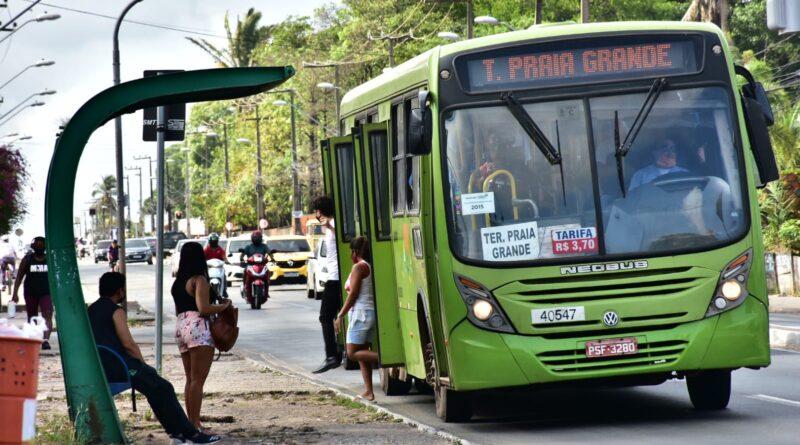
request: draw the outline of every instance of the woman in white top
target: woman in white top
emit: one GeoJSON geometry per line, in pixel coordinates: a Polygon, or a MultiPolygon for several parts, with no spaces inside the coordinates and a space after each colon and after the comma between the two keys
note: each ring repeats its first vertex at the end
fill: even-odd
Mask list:
{"type": "Polygon", "coordinates": [[[374,395],[372,381],[372,366],[378,364],[378,353],[370,350],[375,333],[376,324],[372,269],[369,264],[369,245],[367,239],[361,235],[353,239],[350,244],[351,252],[351,258],[354,264],[345,286],[348,295],[334,322],[337,334],[341,330],[344,314],[348,314],[349,322],[346,338],[346,345],[347,357],[358,361],[365,386],[365,391],[360,397],[370,401],[374,400],[374,395]]]}

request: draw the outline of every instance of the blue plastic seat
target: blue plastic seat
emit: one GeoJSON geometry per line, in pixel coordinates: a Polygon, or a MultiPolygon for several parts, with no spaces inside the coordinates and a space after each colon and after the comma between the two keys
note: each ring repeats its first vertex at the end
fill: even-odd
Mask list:
{"type": "Polygon", "coordinates": [[[110,354],[118,360],[124,371],[127,380],[114,382],[109,381],[108,383],[112,396],[120,393],[129,389],[131,390],[131,399],[133,412],[137,412],[136,404],[135,390],[132,385],[129,369],[123,357],[118,353],[109,347],[102,345],[97,345],[98,352],[104,351],[110,354]]]}

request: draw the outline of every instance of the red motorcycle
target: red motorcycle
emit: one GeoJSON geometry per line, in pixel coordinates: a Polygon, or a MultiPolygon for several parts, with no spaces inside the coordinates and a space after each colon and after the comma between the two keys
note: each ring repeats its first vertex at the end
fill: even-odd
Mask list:
{"type": "Polygon", "coordinates": [[[260,254],[255,254],[247,258],[245,269],[245,277],[244,282],[248,284],[243,286],[243,295],[252,309],[260,309],[269,297],[268,293],[269,285],[269,270],[267,266],[268,260],[268,256],[260,254]]]}

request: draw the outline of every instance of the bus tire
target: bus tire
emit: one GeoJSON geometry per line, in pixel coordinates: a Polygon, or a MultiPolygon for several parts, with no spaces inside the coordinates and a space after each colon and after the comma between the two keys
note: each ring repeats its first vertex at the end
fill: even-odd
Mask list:
{"type": "Polygon", "coordinates": [[[691,401],[695,408],[699,410],[721,410],[726,408],[730,400],[731,386],[731,370],[715,370],[713,371],[705,371],[695,374],[687,375],[687,387],[691,401]]]}
{"type": "Polygon", "coordinates": [[[400,377],[400,369],[395,367],[388,368],[380,368],[379,371],[381,388],[386,396],[406,395],[409,393],[412,385],[412,380],[410,376],[403,380],[400,377]]]}
{"type": "Polygon", "coordinates": [[[472,416],[472,407],[470,394],[453,390],[438,384],[434,390],[435,405],[437,414],[441,420],[447,423],[461,422],[465,422],[470,420],[472,416]]]}

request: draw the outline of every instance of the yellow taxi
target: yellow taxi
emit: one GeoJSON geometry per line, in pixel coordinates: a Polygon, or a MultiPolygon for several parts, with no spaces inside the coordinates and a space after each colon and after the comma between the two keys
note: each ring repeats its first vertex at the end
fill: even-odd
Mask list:
{"type": "Polygon", "coordinates": [[[273,282],[283,279],[289,279],[306,280],[307,276],[307,265],[309,258],[312,254],[311,248],[305,236],[286,235],[269,236],[265,240],[269,251],[276,251],[273,255],[273,261],[268,263],[268,268],[270,272],[270,281],[273,282]]]}

